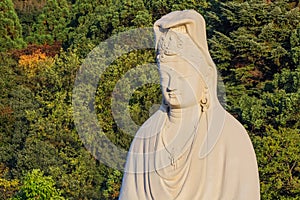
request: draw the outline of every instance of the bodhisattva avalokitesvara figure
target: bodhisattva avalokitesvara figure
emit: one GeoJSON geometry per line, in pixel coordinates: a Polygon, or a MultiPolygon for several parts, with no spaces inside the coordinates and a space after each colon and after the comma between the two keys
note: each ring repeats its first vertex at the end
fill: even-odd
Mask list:
{"type": "Polygon", "coordinates": [[[245,129],[233,116],[226,112],[220,104],[217,97],[217,70],[209,54],[206,38],[205,22],[202,16],[193,10],[171,12],[155,22],[154,27],[156,38],[157,59],[161,80],[161,86],[163,97],[163,102],[159,110],[146,121],[138,131],[131,145],[128,155],[119,200],[125,200],[253,200],[260,200],[259,178],[255,152],[245,129]]]}

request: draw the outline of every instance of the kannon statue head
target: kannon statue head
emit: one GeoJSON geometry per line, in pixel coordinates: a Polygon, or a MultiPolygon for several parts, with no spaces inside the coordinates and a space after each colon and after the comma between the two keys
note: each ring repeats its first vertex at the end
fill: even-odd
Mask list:
{"type": "Polygon", "coordinates": [[[163,96],[163,104],[174,109],[192,106],[196,103],[205,106],[205,110],[211,104],[219,104],[216,91],[217,89],[217,70],[209,54],[206,38],[205,22],[202,16],[195,11],[187,10],[185,11],[176,11],[164,16],[154,24],[156,39],[157,60],[161,78],[161,84],[163,96]]]}

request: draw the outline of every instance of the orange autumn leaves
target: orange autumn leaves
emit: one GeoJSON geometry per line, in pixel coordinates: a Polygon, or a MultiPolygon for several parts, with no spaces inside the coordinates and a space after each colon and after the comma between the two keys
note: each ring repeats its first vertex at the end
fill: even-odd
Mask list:
{"type": "Polygon", "coordinates": [[[45,53],[41,52],[41,50],[39,49],[29,55],[21,55],[18,62],[21,67],[23,68],[25,73],[30,77],[36,75],[36,73],[42,69],[49,67],[51,67],[54,61],[54,59],[50,57],[47,57],[45,53]]]}

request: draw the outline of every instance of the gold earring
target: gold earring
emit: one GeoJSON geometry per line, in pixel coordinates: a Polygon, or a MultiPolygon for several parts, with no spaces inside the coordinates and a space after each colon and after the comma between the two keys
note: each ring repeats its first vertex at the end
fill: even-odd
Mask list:
{"type": "Polygon", "coordinates": [[[207,110],[209,106],[208,97],[208,87],[205,87],[204,90],[202,97],[200,101],[200,105],[202,110],[202,112],[208,111],[207,110]]]}

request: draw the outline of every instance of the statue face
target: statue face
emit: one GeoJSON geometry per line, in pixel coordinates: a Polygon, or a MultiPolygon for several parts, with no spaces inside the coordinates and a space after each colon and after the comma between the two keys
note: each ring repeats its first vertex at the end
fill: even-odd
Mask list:
{"type": "Polygon", "coordinates": [[[195,69],[188,63],[184,61],[176,62],[170,62],[160,65],[160,69],[161,85],[162,93],[166,103],[172,108],[185,108],[193,106],[199,103],[202,94],[203,86],[203,82],[199,72],[195,69]]]}

